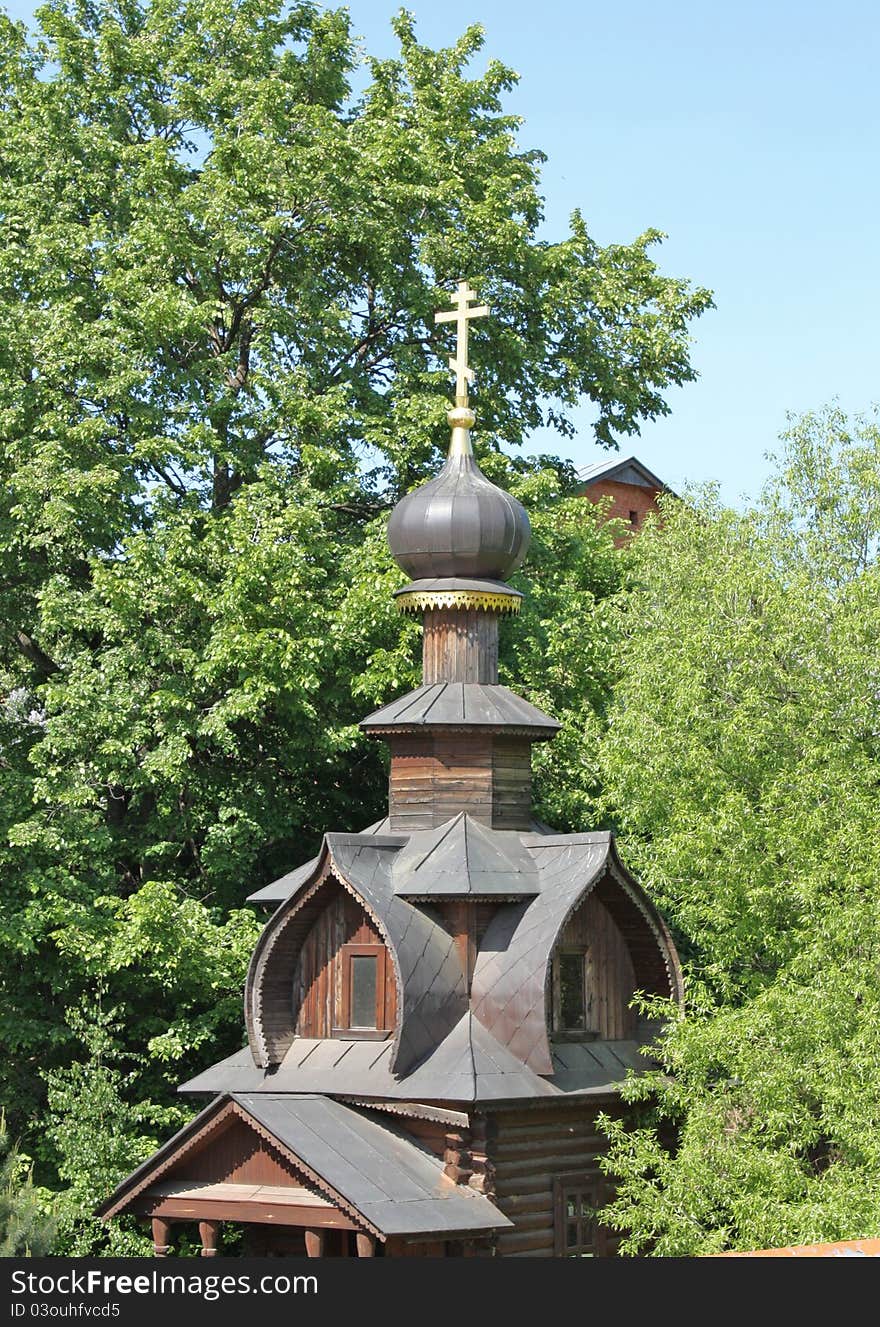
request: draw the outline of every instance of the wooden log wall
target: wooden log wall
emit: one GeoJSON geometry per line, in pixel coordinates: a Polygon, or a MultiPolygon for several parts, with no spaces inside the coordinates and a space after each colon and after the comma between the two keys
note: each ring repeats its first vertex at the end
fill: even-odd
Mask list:
{"type": "MultiPolygon", "coordinates": [[[[294,968],[292,998],[297,1036],[320,1038],[333,1036],[333,1028],[341,1026],[343,1006],[343,976],[342,947],[347,944],[384,946],[382,939],[364,910],[345,890],[333,883],[331,896],[305,936],[294,968]]],[[[396,1022],[397,994],[390,954],[386,959],[386,971],[383,1028],[392,1031],[396,1022]]]]}
{"type": "MultiPolygon", "coordinates": [[[[595,894],[591,893],[572,916],[564,929],[557,950],[586,950],[587,958],[586,1000],[587,1008],[586,1026],[601,1039],[621,1039],[636,1036],[637,1013],[628,1006],[637,987],[635,971],[627,944],[608,910],[595,894]]],[[[559,1022],[559,1000],[558,975],[554,973],[553,1010],[554,1025],[559,1022]]]]}
{"type": "Polygon", "coordinates": [[[515,1224],[515,1230],[499,1232],[496,1251],[499,1256],[553,1257],[555,1247],[554,1178],[566,1175],[587,1175],[601,1181],[598,1159],[606,1149],[606,1141],[596,1128],[595,1119],[601,1109],[613,1115],[620,1107],[606,1102],[601,1105],[564,1105],[559,1107],[501,1112],[489,1117],[489,1153],[494,1173],[494,1202],[515,1224]]]}
{"type": "Polygon", "coordinates": [[[498,618],[496,614],[479,611],[439,610],[425,612],[423,619],[423,680],[425,684],[448,682],[496,684],[498,680],[498,618]]]}
{"type": "Polygon", "coordinates": [[[526,739],[488,733],[478,734],[459,732],[446,736],[434,733],[390,737],[389,813],[392,832],[407,832],[434,827],[463,811],[493,828],[527,830],[531,827],[531,745],[526,739]]]}

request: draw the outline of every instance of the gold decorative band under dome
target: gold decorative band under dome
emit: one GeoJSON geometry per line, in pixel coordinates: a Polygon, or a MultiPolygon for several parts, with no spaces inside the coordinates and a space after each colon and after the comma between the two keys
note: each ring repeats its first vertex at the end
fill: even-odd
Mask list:
{"type": "Polygon", "coordinates": [[[447,591],[416,591],[404,593],[397,596],[398,610],[404,613],[416,613],[439,609],[451,609],[466,610],[471,609],[515,615],[520,612],[521,596],[496,592],[469,590],[447,591]]]}

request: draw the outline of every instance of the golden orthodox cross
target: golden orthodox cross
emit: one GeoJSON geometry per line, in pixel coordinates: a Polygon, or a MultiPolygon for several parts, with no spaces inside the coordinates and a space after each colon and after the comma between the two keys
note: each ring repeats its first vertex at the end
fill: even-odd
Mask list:
{"type": "Polygon", "coordinates": [[[471,290],[466,280],[458,281],[456,294],[452,298],[454,310],[435,313],[435,324],[450,322],[456,322],[457,326],[456,356],[448,361],[449,368],[456,374],[456,406],[468,407],[468,384],[474,380],[473,370],[468,366],[468,321],[473,318],[488,316],[490,312],[489,306],[483,305],[471,308],[471,301],[476,300],[476,292],[471,290]]]}

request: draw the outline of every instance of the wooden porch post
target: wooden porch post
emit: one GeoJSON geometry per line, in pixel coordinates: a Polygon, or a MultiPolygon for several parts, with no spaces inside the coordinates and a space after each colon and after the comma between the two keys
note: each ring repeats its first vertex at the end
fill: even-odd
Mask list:
{"type": "Polygon", "coordinates": [[[375,1237],[367,1233],[357,1232],[356,1237],[357,1257],[375,1257],[375,1237]]]}
{"type": "Polygon", "coordinates": [[[324,1257],[325,1232],[321,1229],[315,1230],[305,1229],[304,1236],[307,1257],[324,1257]]]}
{"type": "Polygon", "coordinates": [[[154,1257],[165,1257],[169,1254],[171,1222],[160,1217],[153,1217],[151,1221],[154,1257]]]}
{"type": "Polygon", "coordinates": [[[201,1257],[217,1257],[217,1240],[220,1223],[216,1220],[201,1220],[199,1224],[199,1233],[201,1244],[201,1257]]]}

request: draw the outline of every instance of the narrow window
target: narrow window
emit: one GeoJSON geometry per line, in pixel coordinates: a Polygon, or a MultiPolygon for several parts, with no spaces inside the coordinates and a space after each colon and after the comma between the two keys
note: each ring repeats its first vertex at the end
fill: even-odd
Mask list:
{"type": "Polygon", "coordinates": [[[344,944],[341,949],[341,985],[333,1031],[333,1035],[361,1039],[384,1038],[389,1032],[386,1014],[386,982],[394,979],[387,971],[387,953],[383,945],[371,944],[344,944]]]}
{"type": "Polygon", "coordinates": [[[377,1025],[377,995],[378,959],[376,955],[360,954],[351,956],[350,1001],[350,1028],[374,1029],[377,1025]]]}
{"type": "Polygon", "coordinates": [[[639,522],[639,518],[637,510],[629,510],[629,520],[630,524],[634,527],[638,526],[639,522]]]}
{"type": "Polygon", "coordinates": [[[586,1030],[585,954],[578,952],[563,952],[558,957],[559,975],[559,1031],[575,1031],[586,1030]]]}

